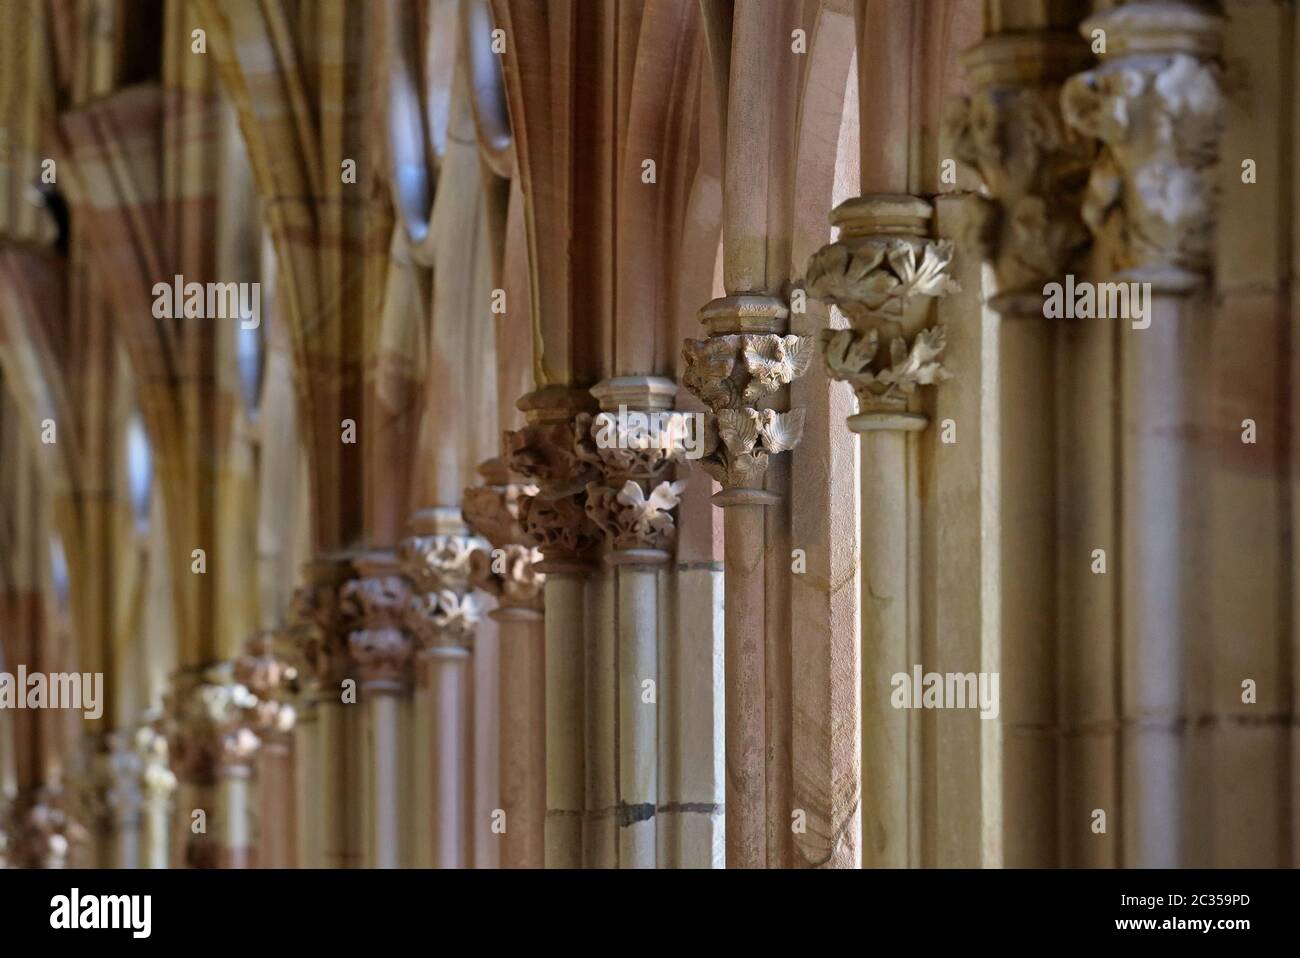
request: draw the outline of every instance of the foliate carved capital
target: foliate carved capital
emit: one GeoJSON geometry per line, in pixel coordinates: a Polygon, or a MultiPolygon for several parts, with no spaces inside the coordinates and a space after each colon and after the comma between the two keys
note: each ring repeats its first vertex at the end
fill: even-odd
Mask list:
{"type": "Polygon", "coordinates": [[[535,484],[504,481],[468,488],[462,494],[462,514],[465,522],[475,533],[485,538],[494,546],[500,547],[510,544],[522,543],[526,535],[519,520],[520,500],[537,494],[540,490],[535,484]]]}
{"type": "Polygon", "coordinates": [[[472,594],[444,590],[439,592],[423,593],[412,596],[407,608],[408,628],[423,649],[453,647],[468,648],[472,643],[476,627],[480,619],[480,607],[472,594]]]}
{"type": "Polygon", "coordinates": [[[461,594],[470,588],[470,558],[473,552],[484,545],[483,540],[471,536],[447,534],[414,535],[402,541],[399,547],[398,556],[403,573],[409,581],[414,593],[430,593],[450,590],[461,594]]]}
{"type": "Polygon", "coordinates": [[[1215,170],[1224,109],[1221,69],[1213,62],[1221,41],[1223,18],[1191,4],[1139,2],[1108,10],[1084,22],[1081,33],[1104,29],[1108,46],[1100,66],[1069,79],[1062,92],[1063,111],[1070,126],[1102,142],[1102,148],[1089,178],[1083,208],[1084,221],[1112,255],[1111,270],[1176,291],[1195,287],[1211,268],[1216,210],[1215,170]]]}
{"type": "Polygon", "coordinates": [[[520,522],[530,541],[536,544],[548,561],[582,561],[600,545],[600,533],[585,511],[586,489],[580,493],[553,497],[542,494],[521,500],[520,509],[520,522]]]}
{"type": "Polygon", "coordinates": [[[840,239],[815,253],[805,270],[808,295],[842,310],[851,328],[824,330],[821,337],[828,375],[852,384],[863,411],[895,411],[906,406],[919,386],[939,383],[950,377],[941,361],[947,339],[942,327],[927,327],[932,301],[960,289],[946,273],[953,255],[953,243],[924,237],[932,210],[930,204],[913,196],[864,196],[844,202],[832,214],[832,223],[840,227],[840,239]]]}
{"type": "Polygon", "coordinates": [[[181,781],[206,784],[214,780],[218,771],[242,769],[249,764],[261,742],[253,728],[258,700],[247,687],[233,679],[233,668],[228,664],[221,664],[203,671],[197,681],[187,675],[181,678],[168,703],[168,737],[173,771],[181,781]]]}
{"type": "Polygon", "coordinates": [[[652,487],[648,496],[639,483],[629,479],[619,489],[590,482],[587,488],[586,511],[596,525],[606,534],[610,547],[616,551],[650,550],[669,551],[675,545],[676,531],[672,510],[679,504],[685,481],[661,482],[652,487]]]}
{"type": "Polygon", "coordinates": [[[18,792],[9,807],[0,828],[3,844],[0,854],[9,867],[32,868],[62,868],[67,864],[74,849],[88,840],[89,834],[75,819],[70,809],[70,797],[60,788],[43,786],[18,792]]]}
{"type": "Polygon", "coordinates": [[[726,333],[703,340],[686,340],[682,351],[685,364],[682,383],[714,412],[705,418],[705,432],[701,467],[726,489],[762,488],[769,455],[794,449],[803,434],[804,412],[800,409],[784,412],[757,408],[757,404],[808,371],[815,347],[811,338],[771,333],[726,333]]]}
{"type": "Polygon", "coordinates": [[[340,587],[353,574],[350,565],[341,559],[311,563],[308,569],[310,581],[294,590],[287,615],[287,629],[296,640],[301,679],[320,687],[336,685],[347,676],[351,666],[347,637],[353,626],[351,608],[340,601],[340,587]]]}
{"type": "Polygon", "coordinates": [[[471,580],[476,587],[495,597],[499,607],[542,611],[545,576],[535,566],[542,560],[541,551],[531,546],[509,542],[490,551],[478,550],[471,556],[471,580]]]}
{"type": "Polygon", "coordinates": [[[405,630],[408,619],[408,610],[414,595],[410,582],[400,573],[396,556],[378,554],[357,559],[357,567],[362,577],[345,583],[340,592],[340,602],[354,624],[348,638],[349,651],[365,684],[372,686],[400,686],[408,680],[414,645],[405,630]]]}
{"type": "Polygon", "coordinates": [[[1034,311],[1041,313],[1041,286],[1064,273],[1088,242],[1089,235],[1080,216],[1084,189],[1095,146],[1064,123],[1060,106],[1060,84],[1071,71],[1083,67],[1088,51],[1078,37],[1062,32],[1035,33],[1011,33],[990,37],[962,58],[967,71],[978,88],[972,96],[951,102],[945,120],[945,133],[956,158],[976,171],[988,188],[993,201],[987,204],[982,236],[994,265],[1001,297],[1033,298],[1034,311]]]}
{"type": "Polygon", "coordinates": [[[575,444],[583,460],[599,469],[604,476],[613,479],[641,478],[651,479],[659,476],[680,457],[684,448],[684,435],[673,427],[671,414],[663,415],[669,424],[667,429],[659,429],[660,414],[625,410],[621,413],[603,412],[593,415],[581,412],[576,418],[575,444]],[[652,414],[656,425],[651,425],[652,414]]]}
{"type": "Polygon", "coordinates": [[[270,633],[261,633],[248,640],[245,645],[245,653],[233,663],[233,674],[235,681],[247,687],[257,699],[257,705],[252,708],[251,719],[255,733],[264,741],[277,737],[287,736],[294,728],[296,716],[293,700],[299,689],[299,677],[297,665],[277,649],[276,637],[270,633]]]}
{"type": "Polygon", "coordinates": [[[573,421],[549,422],[527,425],[519,430],[504,432],[503,439],[505,464],[511,472],[537,483],[554,494],[571,493],[587,482],[595,466],[582,441],[583,437],[573,421]]]}

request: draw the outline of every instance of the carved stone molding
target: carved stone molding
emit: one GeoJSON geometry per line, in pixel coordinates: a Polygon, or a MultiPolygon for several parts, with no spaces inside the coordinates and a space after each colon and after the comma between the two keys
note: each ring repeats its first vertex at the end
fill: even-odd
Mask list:
{"type": "Polygon", "coordinates": [[[360,556],[353,562],[360,577],[346,583],[340,591],[340,602],[352,623],[348,639],[349,649],[365,688],[380,691],[397,691],[409,685],[414,647],[406,626],[414,593],[397,557],[390,553],[377,552],[360,556]]]}
{"type": "Polygon", "coordinates": [[[975,170],[987,186],[991,199],[983,200],[982,240],[993,263],[999,292],[992,304],[1004,314],[1042,315],[1042,286],[1063,274],[1086,246],[1090,237],[1081,217],[1083,194],[1095,146],[1064,123],[1060,105],[1061,84],[1070,74],[1086,66],[1089,48],[1075,35],[1060,31],[1012,32],[990,37],[961,58],[976,91],[972,96],[953,101],[945,118],[945,134],[957,159],[975,170]]]}
{"type": "Polygon", "coordinates": [[[762,490],[769,455],[794,449],[802,435],[805,411],[798,409],[783,412],[759,406],[808,370],[815,346],[810,338],[783,334],[789,311],[774,297],[742,296],[717,299],[702,309],[701,318],[715,334],[704,340],[687,340],[683,346],[684,370],[681,383],[713,411],[706,416],[702,468],[726,490],[762,490]]]}
{"type": "Polygon", "coordinates": [[[88,833],[76,820],[70,809],[70,796],[60,787],[43,786],[20,791],[7,808],[0,832],[4,837],[4,847],[0,852],[8,867],[29,868],[61,868],[67,866],[75,848],[88,840],[88,833]]]}
{"type": "Polygon", "coordinates": [[[851,324],[847,330],[823,330],[822,339],[828,375],[853,385],[862,413],[905,411],[919,386],[937,384],[949,377],[941,362],[947,339],[943,328],[927,326],[933,300],[959,289],[946,272],[953,254],[952,242],[925,238],[932,209],[928,202],[912,196],[876,195],[847,200],[833,211],[830,222],[840,229],[839,239],[815,253],[806,267],[807,294],[840,309],[851,324]]]}
{"type": "Polygon", "coordinates": [[[544,493],[522,500],[520,506],[520,522],[530,540],[542,551],[545,563],[558,563],[562,565],[585,562],[600,545],[600,531],[585,512],[586,488],[579,494],[551,497],[544,493]]]}
{"type": "Polygon", "coordinates": [[[1212,59],[1218,55],[1224,22],[1220,16],[1192,3],[1138,2],[1107,10],[1083,22],[1081,33],[1105,30],[1106,49],[1100,66],[1069,79],[1062,92],[1063,111],[1069,125],[1103,144],[1089,179],[1083,207],[1083,218],[1110,257],[1110,271],[1130,281],[1150,281],[1166,292],[1186,291],[1199,285],[1211,269],[1216,211],[1215,169],[1224,108],[1221,71],[1212,59]]]}

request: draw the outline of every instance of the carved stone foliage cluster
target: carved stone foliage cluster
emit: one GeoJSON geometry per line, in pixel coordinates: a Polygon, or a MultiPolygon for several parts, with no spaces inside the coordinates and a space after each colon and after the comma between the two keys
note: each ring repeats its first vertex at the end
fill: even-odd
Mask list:
{"type": "Polygon", "coordinates": [[[493,596],[500,607],[541,611],[544,576],[534,565],[541,560],[541,552],[530,543],[519,517],[521,503],[539,492],[537,485],[509,482],[503,466],[497,463],[502,481],[465,490],[462,499],[463,516],[470,528],[487,539],[492,548],[490,552],[484,549],[475,550],[470,557],[470,579],[474,586],[493,596]]]}
{"type": "Polygon", "coordinates": [[[405,623],[408,630],[422,648],[452,645],[469,646],[480,611],[473,594],[474,556],[488,544],[476,536],[437,534],[407,538],[399,547],[399,556],[403,572],[411,584],[411,595],[406,604],[405,623]]]}
{"type": "Polygon", "coordinates": [[[520,521],[530,540],[535,543],[547,559],[582,559],[600,545],[600,531],[589,518],[585,508],[586,494],[585,488],[581,494],[550,498],[543,493],[521,501],[520,521]]]}
{"type": "Polygon", "coordinates": [[[762,488],[769,455],[794,449],[803,434],[804,412],[801,408],[782,413],[757,407],[760,402],[805,373],[811,363],[814,347],[811,339],[793,335],[736,333],[685,341],[683,385],[713,410],[705,419],[704,454],[699,464],[726,489],[762,488]]]}
{"type": "Polygon", "coordinates": [[[811,258],[805,273],[808,295],[839,308],[850,321],[850,329],[823,330],[822,340],[827,371],[832,378],[851,383],[863,410],[903,408],[919,386],[939,383],[950,377],[941,364],[947,336],[941,327],[924,328],[931,300],[957,290],[957,284],[945,274],[954,252],[951,242],[911,237],[866,236],[847,239],[824,247],[811,258]]]}
{"type": "Polygon", "coordinates": [[[586,514],[586,483],[598,478],[598,472],[573,419],[561,423],[531,424],[520,430],[505,433],[505,466],[510,472],[538,483],[539,492],[518,499],[518,521],[529,543],[539,548],[547,560],[569,561],[582,560],[600,544],[599,532],[586,514]]]}
{"type": "Polygon", "coordinates": [[[365,683],[372,684],[400,684],[406,680],[413,655],[412,641],[406,630],[411,618],[413,594],[411,585],[405,577],[395,573],[363,577],[347,582],[340,591],[340,603],[354,625],[348,636],[348,647],[365,683]]]}
{"type": "Polygon", "coordinates": [[[513,543],[494,548],[490,553],[482,550],[476,551],[471,558],[471,578],[475,586],[493,596],[500,607],[542,611],[545,575],[536,569],[536,563],[542,559],[541,551],[531,546],[513,543]]]}
{"type": "Polygon", "coordinates": [[[350,618],[351,610],[341,603],[338,586],[330,584],[305,584],[293,592],[287,617],[289,629],[297,640],[297,665],[302,679],[320,686],[334,685],[348,674],[351,663],[347,637],[352,625],[350,618]]]}
{"type": "Polygon", "coordinates": [[[990,86],[952,103],[945,119],[946,134],[956,159],[974,169],[988,187],[992,200],[983,200],[983,237],[994,264],[1000,293],[1040,294],[1043,284],[1064,273],[1090,239],[1080,213],[1094,146],[1066,125],[1061,115],[1059,85],[1052,85],[990,86]]]}
{"type": "Polygon", "coordinates": [[[201,783],[211,782],[220,767],[242,767],[251,760],[261,742],[253,728],[258,699],[245,685],[234,680],[232,668],[227,664],[212,667],[204,672],[199,681],[183,686],[171,696],[168,712],[170,754],[173,770],[181,781],[201,783]]]}
{"type": "Polygon", "coordinates": [[[88,840],[89,834],[75,819],[69,807],[69,796],[62,790],[49,786],[19,792],[8,805],[0,825],[0,861],[8,867],[33,868],[60,868],[67,865],[73,850],[88,840]]]}
{"type": "Polygon", "coordinates": [[[671,512],[679,503],[684,481],[662,482],[654,486],[648,495],[637,481],[629,479],[618,489],[593,483],[588,486],[587,510],[592,519],[605,533],[613,550],[671,550],[675,543],[677,529],[671,512]]]}
{"type": "Polygon", "coordinates": [[[1132,8],[1117,8],[1084,24],[1084,28],[1107,28],[1113,52],[1099,67],[1071,78],[1063,87],[1062,104],[1067,123],[1082,133],[1101,141],[1102,147],[1089,179],[1083,207],[1083,219],[1113,257],[1112,270],[1128,270],[1187,284],[1209,270],[1213,253],[1213,229],[1216,205],[1215,169],[1224,109],[1221,69],[1197,54],[1216,45],[1221,19],[1192,9],[1162,10],[1140,4],[1132,8]],[[1150,52],[1155,37],[1163,38],[1159,52],[1150,52]],[[1189,52],[1166,52],[1181,46],[1189,52]]]}
{"type": "Polygon", "coordinates": [[[275,636],[268,632],[254,636],[246,643],[245,654],[234,661],[233,672],[235,680],[249,689],[258,700],[250,713],[255,733],[263,740],[288,735],[295,725],[296,715],[293,700],[299,690],[298,667],[276,648],[275,636]]]}

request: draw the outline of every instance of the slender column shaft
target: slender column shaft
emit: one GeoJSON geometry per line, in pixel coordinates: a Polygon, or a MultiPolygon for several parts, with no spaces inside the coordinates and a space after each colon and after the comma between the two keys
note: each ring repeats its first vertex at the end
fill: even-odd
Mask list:
{"type": "Polygon", "coordinates": [[[502,808],[506,814],[506,830],[501,836],[500,865],[504,868],[536,868],[544,865],[544,836],[546,817],[546,748],[545,629],[541,614],[528,610],[499,609],[492,614],[498,624],[500,640],[500,781],[502,808]]]}
{"type": "Polygon", "coordinates": [[[584,664],[585,576],[574,572],[548,571],[545,587],[545,684],[547,792],[545,838],[545,867],[577,868],[582,866],[582,818],[585,805],[584,736],[583,712],[584,694],[584,664]]]}
{"type": "Polygon", "coordinates": [[[619,866],[626,868],[653,868],[656,864],[656,817],[658,793],[658,610],[657,605],[658,571],[655,566],[625,565],[617,568],[619,617],[618,691],[619,737],[619,866]]]}
{"type": "Polygon", "coordinates": [[[432,749],[430,758],[432,795],[434,812],[433,835],[433,866],[441,868],[463,868],[468,866],[468,834],[469,784],[466,772],[468,765],[468,697],[471,660],[469,650],[454,648],[434,648],[420,653],[427,657],[434,722],[432,749]]]}
{"type": "Polygon", "coordinates": [[[254,847],[252,827],[252,791],[251,770],[248,765],[223,766],[218,772],[217,796],[220,807],[220,822],[222,829],[220,856],[220,868],[254,868],[254,847]]]}
{"type": "Polygon", "coordinates": [[[319,868],[324,866],[324,853],[321,839],[324,831],[321,813],[321,772],[323,757],[317,703],[313,701],[306,704],[295,728],[295,790],[297,814],[297,856],[299,868],[319,868]]]}

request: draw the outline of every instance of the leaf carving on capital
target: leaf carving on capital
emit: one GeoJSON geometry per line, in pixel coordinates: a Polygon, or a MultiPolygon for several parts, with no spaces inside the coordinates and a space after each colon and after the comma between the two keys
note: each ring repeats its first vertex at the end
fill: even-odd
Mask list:
{"type": "Polygon", "coordinates": [[[409,537],[401,542],[398,549],[398,556],[404,575],[409,579],[413,591],[423,593],[447,590],[466,592],[470,587],[470,555],[483,544],[482,540],[470,536],[437,534],[409,537]]]}
{"type": "Polygon", "coordinates": [[[340,591],[340,604],[353,625],[351,631],[367,629],[400,628],[412,588],[406,579],[398,575],[381,575],[347,581],[340,591]]]}
{"type": "Polygon", "coordinates": [[[490,552],[478,549],[471,557],[471,579],[476,587],[495,597],[501,607],[519,608],[542,611],[545,575],[537,570],[536,565],[542,558],[541,551],[531,546],[513,543],[496,548],[490,552]]]}
{"type": "Polygon", "coordinates": [[[620,489],[591,482],[587,488],[586,512],[606,535],[613,550],[671,550],[676,540],[676,529],[672,511],[679,504],[681,494],[685,487],[685,481],[660,482],[651,489],[648,496],[639,483],[628,479],[620,489]]]}
{"type": "Polygon", "coordinates": [[[888,359],[879,356],[879,331],[874,328],[861,332],[855,329],[823,329],[822,336],[827,372],[833,379],[850,382],[864,410],[870,407],[904,407],[919,386],[936,384],[951,378],[940,362],[946,343],[946,330],[942,325],[917,332],[910,343],[901,335],[890,338],[888,359]]]}
{"type": "Polygon", "coordinates": [[[504,464],[510,472],[536,482],[555,494],[569,494],[581,488],[590,478],[595,457],[594,443],[590,451],[583,448],[583,438],[570,421],[561,423],[533,424],[503,434],[504,464]]]}
{"type": "Polygon", "coordinates": [[[303,678],[322,684],[331,684],[348,670],[349,660],[346,638],[351,628],[351,609],[342,606],[337,586],[320,584],[306,584],[293,591],[287,616],[287,628],[297,641],[297,653],[303,678]]]}
{"type": "Polygon", "coordinates": [[[201,680],[177,691],[170,699],[168,722],[169,751],[173,769],[181,781],[202,783],[211,779],[219,766],[247,764],[262,742],[253,728],[258,699],[247,686],[235,680],[229,663],[206,670],[201,680]]]}
{"type": "Polygon", "coordinates": [[[810,366],[815,346],[810,338],[793,335],[743,334],[717,335],[703,340],[686,340],[683,349],[685,368],[682,378],[683,385],[714,411],[751,406],[802,376],[810,366]]]}
{"type": "Polygon", "coordinates": [[[257,734],[264,739],[273,735],[284,735],[293,730],[297,713],[291,701],[299,689],[298,665],[278,654],[270,634],[261,634],[247,641],[243,655],[235,660],[233,666],[233,679],[249,689],[258,702],[252,709],[254,728],[257,734]]]}
{"type": "Polygon", "coordinates": [[[658,476],[681,456],[683,449],[680,436],[666,429],[667,442],[660,440],[659,434],[651,434],[649,423],[649,414],[633,411],[622,416],[607,412],[597,414],[579,413],[575,419],[576,442],[585,461],[597,466],[607,477],[637,477],[650,479],[658,476]],[[640,425],[643,418],[646,424],[645,429],[640,425]]]}
{"type": "Polygon", "coordinates": [[[762,488],[769,455],[792,450],[801,439],[806,415],[802,408],[783,413],[772,410],[744,407],[736,410],[723,409],[705,419],[704,455],[700,460],[701,467],[725,489],[746,488],[762,488]]]}
{"type": "Polygon", "coordinates": [[[864,330],[879,322],[903,323],[928,306],[927,300],[959,291],[959,285],[945,274],[954,253],[951,241],[895,238],[869,238],[828,244],[812,256],[806,270],[806,287],[809,296],[839,308],[856,328],[864,330]]]}
{"type": "Polygon", "coordinates": [[[424,593],[412,596],[407,607],[407,622],[408,628],[423,648],[456,646],[467,647],[471,644],[476,627],[480,619],[480,608],[473,595],[468,593],[461,594],[448,590],[438,592],[424,593]]]}
{"type": "MultiPolygon", "coordinates": [[[[354,631],[349,637],[349,647],[364,682],[401,683],[407,679],[413,655],[413,642],[402,628],[391,626],[375,628],[366,628],[354,631]]],[[[405,619],[404,609],[399,613],[405,619]]]]}
{"type": "Polygon", "coordinates": [[[536,485],[529,483],[508,483],[503,485],[484,485],[465,489],[462,495],[462,516],[469,527],[476,533],[487,539],[493,546],[500,547],[523,542],[526,534],[519,520],[519,504],[522,499],[536,494],[540,491],[536,485]]]}
{"type": "Polygon", "coordinates": [[[945,131],[957,159],[977,171],[993,198],[987,212],[992,215],[980,238],[988,241],[1000,292],[1040,292],[1043,284],[1062,274],[1088,243],[1089,235],[1080,215],[1083,193],[1095,147],[1066,124],[1061,114],[1059,85],[992,86],[950,103],[945,118],[945,131]]]}
{"type": "Polygon", "coordinates": [[[1099,238],[1106,238],[1115,256],[1112,268],[1163,270],[1195,274],[1207,272],[1212,262],[1215,214],[1217,145],[1223,124],[1224,101],[1221,72],[1217,65],[1183,54],[1121,56],[1068,80],[1061,99],[1067,123],[1081,132],[1102,141],[1102,150],[1091,172],[1083,206],[1084,221],[1099,238]]]}
{"type": "Polygon", "coordinates": [[[547,559],[575,559],[583,557],[598,547],[600,542],[600,531],[592,522],[585,510],[585,492],[579,494],[551,497],[540,495],[521,500],[520,521],[530,540],[537,545],[547,559]]]}

